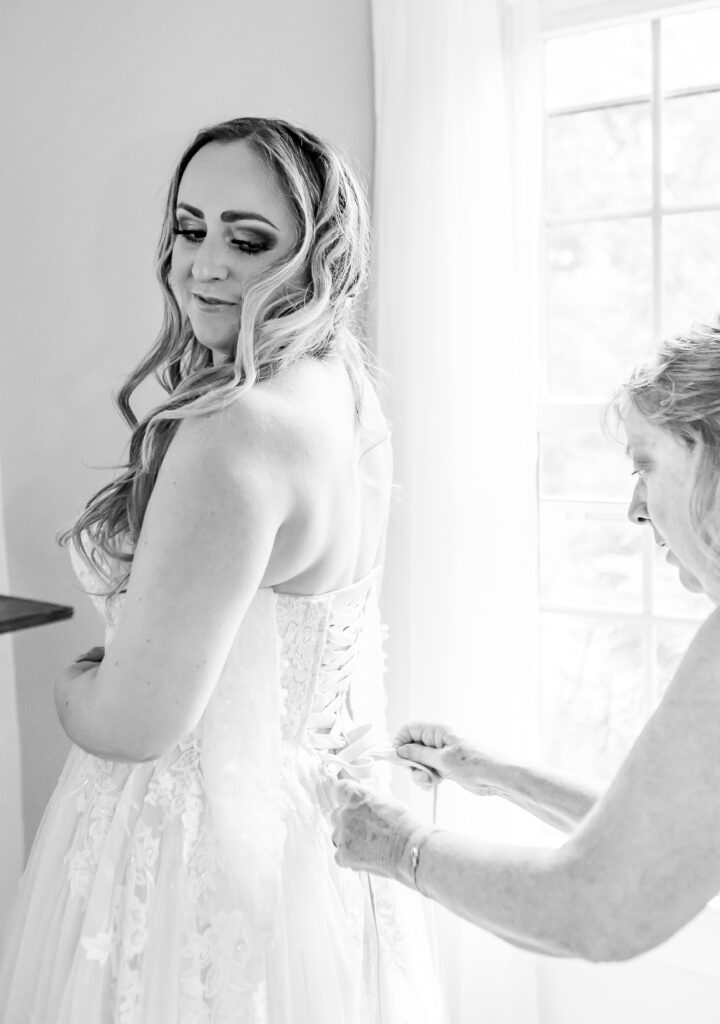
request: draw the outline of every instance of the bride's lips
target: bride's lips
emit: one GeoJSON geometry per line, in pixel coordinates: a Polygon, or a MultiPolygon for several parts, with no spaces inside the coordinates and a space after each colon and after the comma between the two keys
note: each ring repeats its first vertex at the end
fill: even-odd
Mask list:
{"type": "Polygon", "coordinates": [[[197,293],[193,293],[193,297],[196,307],[203,312],[212,313],[221,313],[236,308],[237,303],[227,301],[209,296],[204,296],[197,293]]]}

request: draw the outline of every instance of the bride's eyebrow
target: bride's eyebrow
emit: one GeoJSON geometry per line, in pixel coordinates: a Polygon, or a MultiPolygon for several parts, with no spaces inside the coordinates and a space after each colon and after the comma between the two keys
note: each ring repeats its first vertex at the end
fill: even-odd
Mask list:
{"type": "Polygon", "coordinates": [[[177,211],[183,210],[189,213],[193,216],[199,219],[204,220],[204,213],[199,209],[190,205],[185,203],[179,202],[177,205],[177,211]]]}
{"type": "MultiPolygon", "coordinates": [[[[230,223],[241,220],[250,220],[259,221],[267,224],[275,230],[279,230],[275,224],[261,214],[247,211],[235,210],[229,210],[221,213],[220,218],[222,222],[230,223]]],[[[200,219],[204,219],[204,214],[201,210],[186,203],[177,203],[178,210],[182,209],[194,216],[200,219]]]]}
{"type": "Polygon", "coordinates": [[[224,222],[234,222],[240,220],[253,220],[260,221],[267,224],[275,230],[279,230],[269,219],[260,214],[251,212],[235,210],[221,212],[220,220],[224,222]]]}

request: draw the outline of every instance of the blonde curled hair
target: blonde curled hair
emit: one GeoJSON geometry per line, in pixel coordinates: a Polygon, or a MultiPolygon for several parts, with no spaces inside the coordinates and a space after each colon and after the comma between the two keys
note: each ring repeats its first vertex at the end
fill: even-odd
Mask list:
{"type": "Polygon", "coordinates": [[[356,330],[356,302],[364,287],[369,263],[369,216],[364,192],[344,159],[327,143],[309,132],[278,119],[247,117],[227,121],[201,130],[183,154],[171,180],[157,253],[156,271],[164,301],[163,321],[154,346],[131,372],[114,399],[131,431],[128,460],[119,476],[93,495],[74,524],[57,538],[60,544],[74,543],[82,557],[107,582],[106,596],[115,596],[127,584],[132,555],[160,466],[181,419],[213,412],[238,399],[247,390],[304,356],[342,359],[352,382],[357,415],[361,414],[363,389],[374,386],[374,365],[356,330]],[[179,184],[192,157],[208,143],[228,143],[244,140],[264,160],[290,202],[296,219],[296,238],[291,251],[250,286],[244,296],[234,359],[214,367],[210,350],[199,343],[171,288],[170,275],[179,184]],[[129,402],[138,385],[153,374],[169,398],[139,422],[129,402]]]}

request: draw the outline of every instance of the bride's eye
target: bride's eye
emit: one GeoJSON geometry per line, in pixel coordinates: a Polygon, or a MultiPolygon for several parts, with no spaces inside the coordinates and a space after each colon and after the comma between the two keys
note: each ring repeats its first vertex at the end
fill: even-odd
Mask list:
{"type": "Polygon", "coordinates": [[[249,255],[255,255],[268,250],[269,246],[265,241],[251,241],[244,239],[235,238],[232,241],[233,246],[237,248],[242,252],[249,255]]]}
{"type": "Polygon", "coordinates": [[[175,236],[179,236],[185,239],[192,244],[198,244],[205,236],[205,232],[188,228],[173,228],[172,232],[175,236]]]}

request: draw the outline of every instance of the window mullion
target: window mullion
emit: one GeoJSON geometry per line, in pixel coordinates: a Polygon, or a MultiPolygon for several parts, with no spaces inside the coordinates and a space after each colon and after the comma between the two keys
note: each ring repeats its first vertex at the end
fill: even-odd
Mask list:
{"type": "MultiPolygon", "coordinates": [[[[651,101],[652,141],[651,147],[652,163],[652,240],[653,336],[658,344],[663,332],[663,183],[662,150],[663,108],[661,50],[662,38],[662,20],[656,19],[651,22],[651,56],[652,78],[651,101]]],[[[656,655],[656,628],[653,617],[654,607],[654,538],[649,530],[645,539],[643,562],[645,621],[643,632],[643,652],[646,714],[652,714],[658,689],[656,655]]]]}
{"type": "Polygon", "coordinates": [[[652,56],[652,82],[651,105],[652,135],[652,257],[653,261],[652,276],[653,298],[653,335],[657,343],[662,336],[663,312],[663,266],[662,237],[662,88],[661,43],[662,22],[658,19],[651,22],[652,56]]]}

